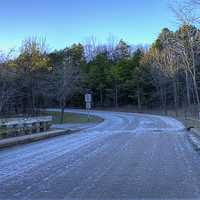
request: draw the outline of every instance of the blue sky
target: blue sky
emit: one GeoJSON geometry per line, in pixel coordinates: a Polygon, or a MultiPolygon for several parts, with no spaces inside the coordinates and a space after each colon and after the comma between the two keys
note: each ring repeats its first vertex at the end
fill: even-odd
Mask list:
{"type": "Polygon", "coordinates": [[[100,41],[105,42],[109,35],[113,35],[118,39],[122,38],[126,41],[132,44],[149,44],[153,42],[163,27],[167,27],[173,29],[175,28],[175,20],[169,8],[168,0],[1,0],[0,9],[1,7],[0,16],[0,49],[6,49],[20,46],[22,40],[28,37],[33,36],[45,37],[50,48],[53,49],[59,49],[76,42],[84,42],[88,37],[95,36],[100,41]]]}

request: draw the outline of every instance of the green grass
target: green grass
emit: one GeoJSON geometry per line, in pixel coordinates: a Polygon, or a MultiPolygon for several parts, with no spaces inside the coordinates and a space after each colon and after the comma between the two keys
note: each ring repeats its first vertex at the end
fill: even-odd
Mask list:
{"type": "MultiPolygon", "coordinates": [[[[88,120],[87,115],[83,114],[68,113],[64,113],[64,122],[62,123],[88,123],[88,120]]],[[[59,124],[60,122],[60,116],[61,116],[60,112],[45,112],[44,114],[46,115],[53,116],[53,124],[59,124]]],[[[103,119],[97,116],[90,116],[90,118],[89,122],[92,123],[98,123],[103,121],[103,119]]]]}
{"type": "Polygon", "coordinates": [[[6,133],[4,133],[8,130],[6,128],[4,129],[0,129],[0,139],[5,138],[6,137],[6,133]]]}

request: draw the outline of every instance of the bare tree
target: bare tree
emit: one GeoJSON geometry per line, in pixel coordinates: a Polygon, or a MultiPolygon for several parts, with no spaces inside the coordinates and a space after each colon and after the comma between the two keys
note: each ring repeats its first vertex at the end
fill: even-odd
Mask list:
{"type": "Polygon", "coordinates": [[[119,42],[119,40],[113,35],[109,35],[109,37],[107,39],[107,43],[106,48],[109,55],[109,58],[112,60],[114,60],[115,55],[115,51],[116,47],[119,42]]]}
{"type": "Polygon", "coordinates": [[[158,92],[160,97],[160,101],[165,114],[167,114],[166,103],[166,83],[168,82],[168,78],[166,74],[164,73],[166,69],[166,61],[164,56],[165,56],[163,52],[161,54],[161,52],[158,48],[154,47],[152,47],[149,52],[150,56],[151,64],[151,73],[153,81],[153,83],[157,89],[158,92]]]}
{"type": "Polygon", "coordinates": [[[90,37],[85,40],[84,48],[85,50],[85,56],[87,61],[89,61],[93,59],[97,54],[97,48],[98,44],[97,39],[93,36],[90,37]]]}
{"type": "Polygon", "coordinates": [[[70,49],[66,49],[64,52],[63,58],[62,59],[61,64],[58,65],[54,67],[52,72],[51,77],[49,80],[49,89],[50,95],[54,97],[59,101],[61,110],[61,123],[63,123],[64,117],[64,110],[66,106],[66,101],[71,99],[74,93],[77,92],[78,86],[78,84],[80,80],[80,66],[74,64],[70,55],[69,50],[70,49]]]}
{"type": "Polygon", "coordinates": [[[182,27],[179,32],[182,37],[177,37],[175,42],[176,46],[176,48],[175,48],[177,52],[181,57],[182,63],[184,65],[185,69],[187,92],[188,99],[188,103],[190,103],[189,85],[190,77],[191,77],[193,85],[196,102],[198,106],[198,109],[200,109],[200,103],[198,90],[197,79],[197,62],[196,64],[198,54],[200,50],[199,46],[200,42],[200,35],[199,30],[197,30],[192,26],[195,24],[199,22],[199,18],[197,15],[193,6],[194,3],[197,4],[199,3],[199,0],[192,0],[188,1],[185,1],[182,3],[177,4],[171,8],[175,15],[178,22],[180,22],[180,23],[182,27]]]}
{"type": "Polygon", "coordinates": [[[168,76],[169,80],[172,80],[174,101],[175,111],[177,117],[178,113],[178,102],[177,85],[177,78],[176,76],[179,70],[179,64],[178,66],[177,56],[174,51],[171,50],[169,44],[168,45],[163,51],[162,54],[161,59],[163,59],[163,66],[165,66],[161,68],[164,74],[166,74],[168,76]]]}
{"type": "Polygon", "coordinates": [[[189,25],[199,23],[199,17],[197,12],[196,11],[196,7],[194,7],[194,4],[199,2],[199,0],[189,0],[181,1],[176,0],[176,1],[171,2],[169,6],[170,6],[170,8],[174,14],[176,18],[178,23],[181,25],[189,25]]]}

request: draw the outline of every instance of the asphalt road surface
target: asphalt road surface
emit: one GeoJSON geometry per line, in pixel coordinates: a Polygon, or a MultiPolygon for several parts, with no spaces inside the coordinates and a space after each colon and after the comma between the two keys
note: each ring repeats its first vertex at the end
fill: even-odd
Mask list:
{"type": "Polygon", "coordinates": [[[200,199],[200,155],[196,152],[188,141],[183,125],[172,118],[138,114],[106,112],[92,112],[106,119],[104,122],[98,125],[71,135],[67,135],[6,149],[0,151],[0,199],[4,200],[9,199],[29,200],[52,199],[58,200],[63,199],[77,200],[92,199],[106,199],[104,200],[121,199],[200,199]]]}

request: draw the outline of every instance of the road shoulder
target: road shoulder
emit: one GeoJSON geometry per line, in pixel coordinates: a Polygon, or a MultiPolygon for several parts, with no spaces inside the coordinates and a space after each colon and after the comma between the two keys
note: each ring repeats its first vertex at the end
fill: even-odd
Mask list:
{"type": "Polygon", "coordinates": [[[200,152],[200,131],[194,128],[191,128],[188,135],[189,140],[191,144],[192,144],[196,151],[200,152]]]}
{"type": "Polygon", "coordinates": [[[0,149],[17,145],[22,144],[29,143],[41,140],[46,139],[53,137],[59,136],[61,135],[70,134],[76,131],[79,131],[79,129],[75,130],[52,130],[44,132],[38,133],[22,136],[15,137],[9,138],[4,139],[0,140],[0,149]]]}

